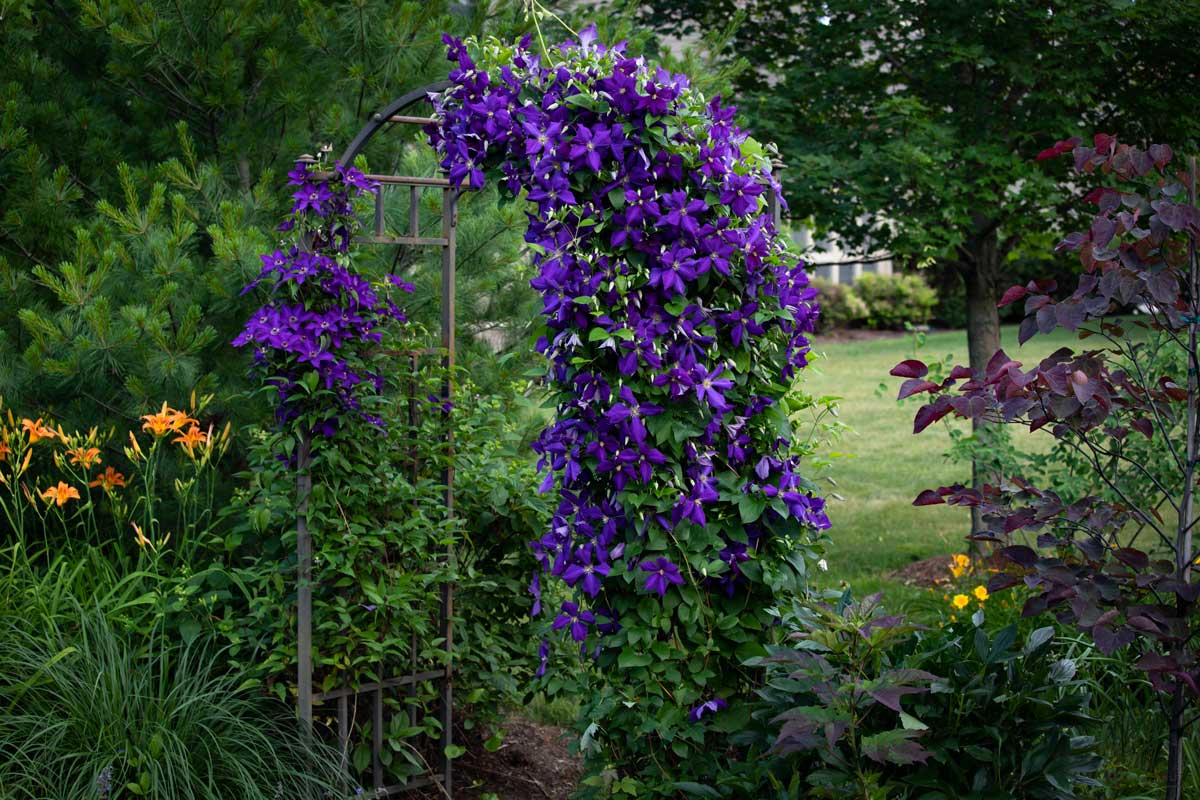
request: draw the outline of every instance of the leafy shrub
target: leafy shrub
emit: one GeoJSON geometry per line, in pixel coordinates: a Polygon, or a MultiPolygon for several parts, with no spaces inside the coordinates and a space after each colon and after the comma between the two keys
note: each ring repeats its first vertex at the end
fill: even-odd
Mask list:
{"type": "Polygon", "coordinates": [[[820,310],[817,322],[819,331],[823,332],[844,328],[866,319],[869,313],[866,305],[853,288],[845,284],[834,283],[824,279],[814,278],[811,283],[818,291],[817,300],[820,310]]]}
{"type": "Polygon", "coordinates": [[[1015,624],[988,635],[981,612],[973,620],[929,631],[883,611],[877,595],[855,603],[847,592],[834,604],[797,604],[782,618],[793,644],[769,647],[767,684],[760,693],[764,703],[754,716],[775,725],[773,754],[790,755],[792,775],[802,775],[817,797],[905,797],[944,800],[952,798],[1069,798],[1077,786],[1095,785],[1089,776],[1100,765],[1090,738],[1079,733],[1094,721],[1087,713],[1090,696],[1071,658],[1063,658],[1053,644],[1054,628],[1034,630],[1021,646],[1015,624]]]}
{"type": "Polygon", "coordinates": [[[928,728],[927,746],[932,756],[903,784],[928,791],[912,794],[929,800],[951,800],[964,797],[1070,798],[1077,787],[1098,785],[1091,776],[1100,766],[1093,737],[1085,734],[1097,721],[1088,713],[1091,696],[1076,658],[1065,657],[1054,642],[1055,627],[1045,627],[1032,631],[1021,644],[1015,623],[990,635],[982,625],[959,622],[921,636],[907,662],[939,675],[929,694],[915,697],[909,707],[913,717],[928,728]]]}
{"type": "Polygon", "coordinates": [[[304,740],[295,724],[292,711],[277,701],[241,690],[239,676],[220,672],[217,655],[198,644],[179,647],[160,637],[144,647],[122,634],[97,611],[89,611],[73,629],[40,619],[46,628],[15,615],[0,616],[0,782],[6,798],[25,800],[47,797],[78,800],[113,797],[142,797],[163,800],[273,800],[278,797],[319,798],[338,786],[349,792],[340,775],[339,754],[304,740]]]}
{"type": "Polygon", "coordinates": [[[916,324],[927,324],[937,303],[937,294],[925,281],[923,277],[915,274],[897,274],[887,275],[868,273],[860,276],[853,290],[868,308],[867,320],[868,326],[874,329],[900,329],[905,323],[916,324]]]}
{"type": "Polygon", "coordinates": [[[999,544],[1010,569],[988,582],[992,592],[1020,584],[1037,590],[1025,603],[1024,613],[1031,616],[1054,608],[1059,620],[1073,619],[1106,655],[1137,642],[1146,649],[1138,663],[1156,689],[1172,697],[1164,706],[1168,747],[1167,798],[1182,797],[1185,734],[1196,717],[1189,709],[1198,698],[1197,593],[1194,582],[1196,508],[1192,500],[1200,457],[1197,417],[1200,367],[1200,272],[1196,270],[1200,212],[1195,199],[1196,165],[1177,170],[1171,147],[1159,143],[1142,150],[1097,133],[1090,147],[1074,136],[1042,152],[1039,160],[1070,154],[1077,173],[1106,176],[1085,198],[1096,208],[1087,229],[1068,234],[1057,249],[1076,253],[1084,271],[1073,294],[1056,299],[1054,280],[1040,280],[1009,288],[1000,305],[1024,301],[1019,343],[1061,327],[1083,339],[1099,336],[1105,346],[1077,351],[1063,347],[1029,369],[999,350],[981,371],[956,366],[942,383],[925,380],[930,368],[916,359],[897,365],[890,374],[907,379],[900,395],[931,394],[914,419],[915,433],[950,415],[1015,425],[1051,434],[1060,445],[1072,448],[1091,473],[1091,484],[1110,490],[1077,499],[1065,496],[1058,485],[1038,486],[1015,474],[974,487],[946,486],[921,492],[915,505],[957,504],[976,508],[984,526],[973,538],[999,544]],[[1146,310],[1146,319],[1129,324],[1114,313],[1129,304],[1146,310]],[[1178,349],[1174,359],[1161,360],[1153,354],[1156,348],[1178,349]],[[1136,475],[1137,499],[1123,489],[1136,475]],[[1181,372],[1150,372],[1148,368],[1171,369],[1181,372]],[[1155,331],[1148,343],[1142,329],[1155,331]]]}

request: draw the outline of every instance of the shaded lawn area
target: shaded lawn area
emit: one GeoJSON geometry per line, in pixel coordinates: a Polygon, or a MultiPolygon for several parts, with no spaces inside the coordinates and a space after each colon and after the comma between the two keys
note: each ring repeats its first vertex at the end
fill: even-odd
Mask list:
{"type": "MultiPolygon", "coordinates": [[[[956,365],[967,363],[966,331],[930,332],[923,348],[915,352],[913,335],[900,334],[858,341],[816,340],[812,349],[823,357],[802,373],[803,387],[812,394],[841,396],[840,418],[852,428],[836,449],[845,454],[828,472],[838,485],[826,489],[842,495],[842,501],[830,499],[831,537],[825,586],[849,582],[857,597],[883,589],[891,609],[899,610],[926,594],[886,575],[916,560],[965,551],[970,516],[965,510],[946,506],[912,507],[912,501],[922,489],[969,481],[969,464],[951,462],[945,455],[951,441],[947,423],[937,423],[914,437],[911,422],[926,394],[900,404],[895,399],[901,380],[887,375],[890,369],[905,358],[916,357],[931,363],[952,354],[956,365]],[[882,397],[877,390],[881,382],[887,383],[882,397]]],[[[1035,337],[1023,347],[1017,345],[1016,325],[1003,327],[1002,342],[1007,354],[1029,366],[1062,346],[1080,346],[1074,335],[1061,331],[1035,337]]],[[[1016,434],[1020,438],[1029,435],[1032,446],[1048,446],[1048,434],[1016,434]]],[[[959,420],[948,423],[966,431],[970,424],[959,420]]]]}

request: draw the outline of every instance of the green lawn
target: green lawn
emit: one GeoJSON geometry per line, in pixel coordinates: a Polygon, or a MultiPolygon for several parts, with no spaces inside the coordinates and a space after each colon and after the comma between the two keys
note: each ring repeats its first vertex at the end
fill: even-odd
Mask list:
{"type": "MultiPolygon", "coordinates": [[[[918,435],[912,435],[912,419],[919,405],[916,398],[900,405],[894,400],[901,380],[887,375],[892,366],[915,353],[912,335],[857,341],[815,341],[813,350],[822,356],[803,376],[804,387],[813,394],[840,396],[840,418],[853,429],[837,447],[848,456],[837,461],[829,473],[838,485],[828,488],[843,497],[830,503],[832,545],[827,558],[830,579],[849,582],[858,596],[883,588],[893,609],[904,606],[920,593],[886,577],[888,573],[918,559],[964,551],[970,518],[965,510],[943,506],[916,508],[910,503],[922,489],[969,480],[969,466],[952,462],[943,455],[951,441],[946,425],[936,424],[918,435]],[[887,382],[887,394],[878,396],[879,383],[887,382]]],[[[1035,338],[1021,348],[1016,343],[1016,326],[1004,328],[1002,341],[1008,354],[1028,365],[1076,339],[1065,331],[1035,338]]],[[[965,331],[932,332],[917,357],[929,362],[953,353],[956,363],[967,362],[965,331]]],[[[967,422],[952,422],[966,430],[967,422]]]]}

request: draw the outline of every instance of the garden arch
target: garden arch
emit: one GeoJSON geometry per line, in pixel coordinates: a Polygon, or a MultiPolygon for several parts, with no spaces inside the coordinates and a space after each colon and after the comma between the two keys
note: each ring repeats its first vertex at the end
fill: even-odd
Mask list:
{"type": "MultiPolygon", "coordinates": [[[[736,125],[733,110],[692,90],[689,80],[598,44],[589,28],[542,63],[523,40],[516,48],[491,40],[479,44],[480,67],[464,43],[449,38],[450,82],[414,92],[373,116],[332,173],[299,171],[298,209],[323,202],[320,182],[342,180],[360,195],[372,179],[376,205],[374,230],[355,241],[374,244],[442,246],[442,352],[445,366],[454,364],[454,204],[460,188],[479,189],[491,175],[508,194],[528,201],[528,240],[538,274],[532,286],[542,294],[544,330],[536,349],[548,358],[547,384],[557,401],[558,413],[533,446],[559,503],[548,531],[534,545],[533,616],[541,612],[540,574],[563,583],[552,627],[567,645],[556,654],[543,639],[538,677],[558,655],[594,664],[568,680],[592,731],[600,729],[640,788],[656,792],[681,776],[707,776],[720,731],[706,723],[719,714],[723,728],[745,724],[756,677],[743,666],[748,654],[760,653],[776,595],[801,589],[827,519],[814,485],[803,477],[790,415],[811,400],[790,398],[790,380],[805,364],[816,315],[815,290],[779,232],[779,180],[769,151],[736,125]],[[448,179],[359,174],[346,164],[379,129],[403,123],[423,123],[448,179]],[[386,189],[441,188],[443,236],[422,236],[413,213],[406,236],[386,235],[383,206],[386,189]],[[426,97],[433,87],[434,119],[399,113],[426,97]],[[656,716],[663,723],[653,736],[630,740],[624,734],[656,716]],[[611,691],[626,691],[638,701],[613,701],[611,691]]],[[[449,736],[452,708],[449,624],[453,590],[447,585],[440,608],[447,652],[442,676],[443,737],[449,736]]],[[[303,602],[311,602],[307,532],[298,526],[303,602]]],[[[378,721],[384,689],[426,680],[417,673],[371,684],[378,721]]],[[[310,683],[311,632],[301,624],[301,683],[310,683]]],[[[335,698],[303,691],[300,712],[311,720],[313,703],[335,698]]],[[[362,686],[340,694],[339,737],[347,737],[345,704],[362,686]]],[[[325,229],[317,241],[330,242],[362,221],[325,229]]],[[[446,514],[453,514],[453,468],[446,467],[446,514]]],[[[301,511],[308,487],[300,469],[301,511]]],[[[447,377],[441,391],[447,401],[453,390],[447,377]]]]}
{"type": "MultiPolygon", "coordinates": [[[[437,785],[447,798],[453,797],[453,767],[446,750],[453,745],[453,584],[443,583],[436,627],[444,641],[445,664],[432,668],[421,668],[414,641],[408,672],[369,683],[350,685],[325,692],[313,692],[312,597],[313,550],[311,534],[304,516],[311,490],[309,447],[304,442],[298,458],[297,512],[297,645],[298,651],[297,694],[298,714],[305,728],[312,729],[315,707],[332,703],[336,708],[336,733],[340,750],[347,754],[356,727],[353,710],[365,696],[370,712],[372,735],[370,768],[376,797],[386,797],[437,785]],[[386,692],[401,690],[414,694],[417,683],[432,682],[439,687],[438,713],[442,731],[435,764],[426,775],[403,783],[387,785],[382,760],[386,692]]],[[[371,173],[367,177],[375,183],[373,224],[369,235],[354,238],[355,243],[381,246],[436,247],[441,249],[440,349],[406,354],[415,368],[420,357],[440,354],[444,374],[440,402],[450,402],[453,394],[452,374],[455,363],[455,285],[457,206],[459,190],[446,178],[371,173]],[[408,189],[407,231],[400,235],[387,235],[385,207],[388,190],[408,189]],[[420,230],[419,199],[423,191],[441,191],[441,228],[434,236],[420,230]]],[[[338,163],[350,166],[375,135],[399,125],[430,124],[433,118],[405,114],[451,84],[444,80],[407,93],[372,115],[344,151],[338,163]]],[[[454,474],[452,460],[443,474],[445,514],[454,516],[454,474]]],[[[416,397],[409,397],[410,424],[415,426],[417,410],[416,397]]],[[[452,430],[446,427],[446,447],[453,449],[452,430]]],[[[450,561],[455,556],[451,545],[443,556],[450,561]]],[[[410,722],[415,722],[416,707],[409,705],[410,722]]],[[[301,156],[300,162],[314,163],[312,156],[301,156]]]]}

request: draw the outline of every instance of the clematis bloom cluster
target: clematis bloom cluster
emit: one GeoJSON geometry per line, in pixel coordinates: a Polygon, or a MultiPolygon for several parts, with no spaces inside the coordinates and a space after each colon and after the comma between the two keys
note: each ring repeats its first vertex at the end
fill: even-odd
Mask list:
{"type": "MultiPolygon", "coordinates": [[[[383,421],[362,411],[360,393],[381,391],[385,377],[379,372],[368,368],[368,352],[382,341],[388,324],[406,322],[406,315],[390,296],[392,290],[412,292],[412,285],[393,274],[376,283],[354,270],[349,253],[352,237],[359,224],[354,214],[354,200],[379,187],[354,167],[336,164],[330,173],[302,161],[288,174],[290,186],[294,186],[292,213],[279,229],[293,234],[294,242],[261,256],[261,274],[243,290],[243,295],[261,287],[269,294],[269,301],[252,314],[233,344],[238,347],[252,346],[255,366],[277,390],[277,418],[281,423],[296,417],[305,394],[300,383],[306,373],[316,373],[319,385],[335,395],[331,414],[314,432],[328,436],[337,430],[339,415],[349,413],[380,426],[383,421]]],[[[197,439],[185,434],[184,447],[197,439]]]]}
{"type": "MultiPolygon", "coordinates": [[[[435,121],[425,129],[451,181],[476,190],[494,175],[506,192],[529,202],[527,235],[537,273],[530,285],[541,294],[544,331],[536,347],[548,360],[548,378],[558,397],[557,416],[534,444],[544,476],[541,491],[557,490],[559,502],[549,530],[531,545],[544,572],[577,592],[553,622],[585,651],[587,641],[620,629],[615,599],[631,589],[664,598],[707,562],[723,563],[721,574],[699,578],[707,589],[731,599],[749,583],[742,570],[776,530],[817,531],[829,527],[822,498],[814,497],[800,474],[781,397],[796,370],[805,366],[817,310],[808,276],[774,225],[767,198],[779,196],[779,184],[764,150],[734,121],[734,109],[703,98],[686,79],[597,42],[592,27],[545,58],[530,50],[528,38],[517,45],[447,39],[451,87],[434,97],[435,121]],[[688,546],[689,535],[708,531],[709,549],[688,546]]],[[[536,574],[530,587],[540,610],[541,582],[536,574]]],[[[725,701],[712,701],[704,710],[716,711],[725,701]]]]}

